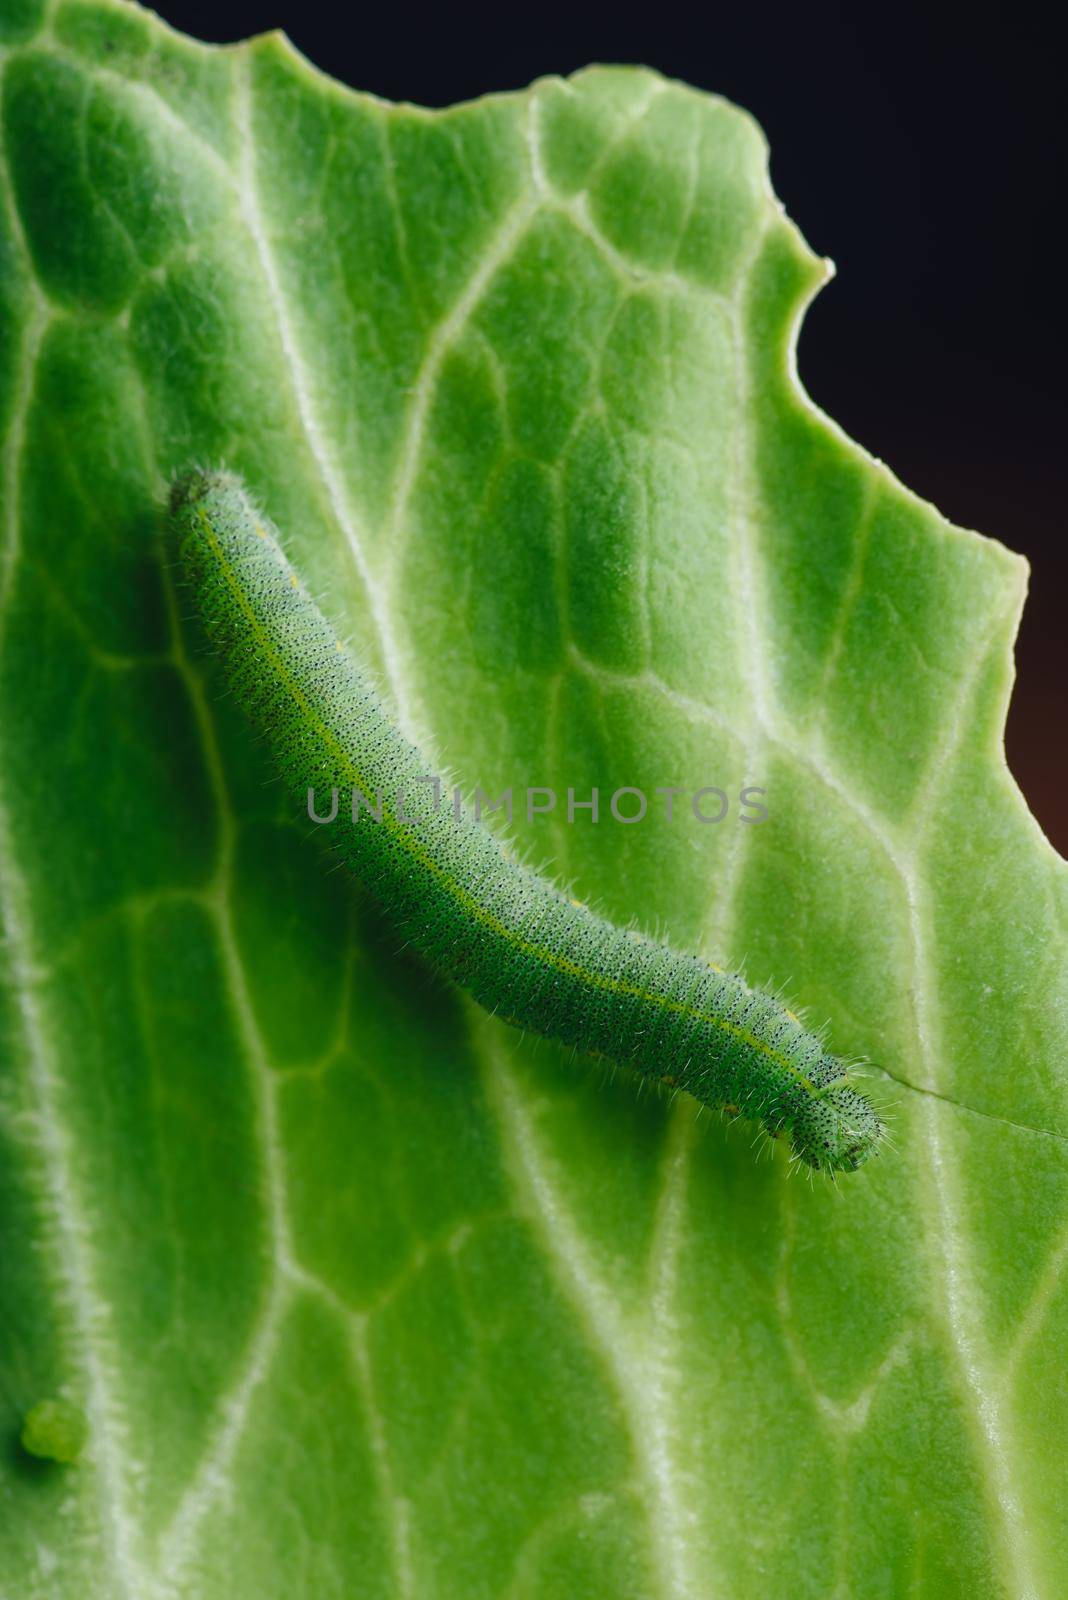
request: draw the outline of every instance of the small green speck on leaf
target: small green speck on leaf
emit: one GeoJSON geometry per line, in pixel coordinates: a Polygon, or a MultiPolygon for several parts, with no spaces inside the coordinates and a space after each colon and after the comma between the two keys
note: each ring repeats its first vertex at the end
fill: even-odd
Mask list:
{"type": "Polygon", "coordinates": [[[79,1458],[85,1442],[86,1426],[84,1415],[79,1408],[62,1399],[46,1399],[34,1405],[26,1415],[20,1435],[21,1444],[28,1453],[36,1457],[63,1463],[73,1463],[79,1458]]]}

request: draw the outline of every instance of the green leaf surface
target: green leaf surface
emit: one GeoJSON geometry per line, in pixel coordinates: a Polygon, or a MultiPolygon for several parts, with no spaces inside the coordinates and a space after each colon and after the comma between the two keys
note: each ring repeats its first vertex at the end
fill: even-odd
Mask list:
{"type": "Polygon", "coordinates": [[[770,194],[760,131],[736,108],[639,69],[600,69],[435,114],[354,94],[314,72],[278,34],[223,51],[194,44],[116,0],[2,0],[0,346],[2,461],[0,1164],[0,1593],[8,1600],[707,1600],[721,1596],[1063,1596],[1068,1590],[1065,876],[1007,775],[1000,746],[1025,566],[1001,546],[949,526],[819,414],[799,388],[792,355],[802,309],[827,275],[770,194]],[[655,807],[640,827],[545,818],[518,841],[586,901],[787,990],[828,1025],[836,1048],[880,1063],[895,1147],[838,1186],[792,1176],[781,1149],[755,1160],[748,1125],[721,1123],[510,1032],[428,977],[354,886],[329,869],[205,659],[158,528],[167,477],[194,460],[241,471],[285,533],[295,562],[379,674],[404,726],[469,787],[765,786],[767,824],[705,826],[655,807]],[[85,1419],[77,1461],[34,1459],[18,1442],[29,1415],[85,1419]]]}

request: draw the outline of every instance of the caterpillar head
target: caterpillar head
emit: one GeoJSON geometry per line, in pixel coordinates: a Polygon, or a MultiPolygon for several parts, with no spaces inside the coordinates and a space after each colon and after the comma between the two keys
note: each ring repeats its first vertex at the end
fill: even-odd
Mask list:
{"type": "Polygon", "coordinates": [[[814,1168],[828,1172],[855,1170],[875,1152],[885,1137],[883,1123],[868,1099],[850,1087],[840,1064],[835,1062],[836,1070],[832,1081],[809,1092],[800,1098],[788,1125],[794,1154],[814,1168]]]}

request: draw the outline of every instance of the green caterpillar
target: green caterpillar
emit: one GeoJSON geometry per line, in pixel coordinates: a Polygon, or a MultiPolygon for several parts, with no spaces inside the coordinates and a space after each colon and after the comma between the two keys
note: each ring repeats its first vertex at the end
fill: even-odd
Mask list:
{"type": "Polygon", "coordinates": [[[486,1009],[525,1029],[622,1062],[653,1079],[680,1087],[708,1106],[731,1109],[759,1121],[771,1135],[787,1134],[796,1157],[822,1171],[855,1170],[877,1147],[884,1131],[874,1108],[851,1086],[848,1068],[775,999],[734,975],[606,922],[511,857],[494,836],[463,810],[441,809],[429,793],[424,759],[393,725],[379,699],[287,561],[276,537],[237,477],[197,471],[183,475],[172,488],[171,513],[185,570],[211,640],[219,650],[235,695],[266,740],[286,782],[300,796],[317,787],[385,796],[380,820],[337,821],[333,836],[343,857],[378,898],[407,938],[486,1009]]]}

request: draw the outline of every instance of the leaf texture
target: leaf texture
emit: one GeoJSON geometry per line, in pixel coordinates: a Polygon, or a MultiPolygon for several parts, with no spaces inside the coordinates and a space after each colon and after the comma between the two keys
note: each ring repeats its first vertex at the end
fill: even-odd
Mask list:
{"type": "Polygon", "coordinates": [[[0,1393],[10,1445],[0,1471],[0,1593],[23,1600],[251,1600],[273,1595],[402,1600],[709,1600],[718,1596],[1061,1596],[1068,1585],[1063,1486],[1068,1432],[1064,873],[1006,774],[1001,741],[1025,566],[999,545],[949,526],[816,411],[799,386],[792,355],[802,309],[826,276],[770,193],[762,136],[742,111],[641,69],[599,69],[435,114],[354,94],[314,72],[279,35],[209,50],[116,0],[6,0],[1,12],[0,421],[3,431],[0,620],[0,1051],[0,1393]],[[159,527],[166,480],[192,461],[227,463],[253,484],[315,590],[379,675],[403,725],[469,787],[764,786],[769,823],[567,824],[560,806],[519,840],[582,898],[800,998],[844,1052],[868,1056],[893,1117],[894,1149],[839,1187],[791,1176],[782,1151],[755,1161],[748,1135],[519,1037],[430,980],[354,887],[327,870],[205,658],[159,527]],[[76,1465],[31,1461],[15,1444],[25,1414],[52,1396],[84,1411],[87,1443],[76,1465]]]}

